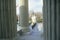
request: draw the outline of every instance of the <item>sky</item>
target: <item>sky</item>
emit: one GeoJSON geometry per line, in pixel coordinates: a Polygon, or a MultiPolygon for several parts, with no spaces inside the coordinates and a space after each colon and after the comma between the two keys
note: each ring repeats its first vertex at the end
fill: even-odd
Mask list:
{"type": "MultiPolygon", "coordinates": [[[[28,7],[29,9],[27,10],[37,12],[42,12],[43,2],[43,0],[28,0],[28,7]]],[[[19,4],[20,0],[16,0],[17,9],[16,7],[17,10],[16,11],[17,14],[19,14],[19,10],[20,2],[19,4]]]]}

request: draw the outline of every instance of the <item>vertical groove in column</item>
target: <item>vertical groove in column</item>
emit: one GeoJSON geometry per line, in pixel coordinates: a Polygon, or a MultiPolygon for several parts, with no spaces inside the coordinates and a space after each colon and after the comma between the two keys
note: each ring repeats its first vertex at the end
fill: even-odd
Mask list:
{"type": "Polygon", "coordinates": [[[56,0],[56,9],[57,13],[56,11],[57,15],[56,26],[56,37],[57,39],[55,40],[60,40],[60,0],[56,0]]]}
{"type": "Polygon", "coordinates": [[[51,0],[51,21],[52,29],[51,27],[52,31],[52,35],[50,36],[52,36],[52,40],[56,40],[56,0],[51,0]]]}
{"type": "Polygon", "coordinates": [[[14,38],[16,35],[16,0],[0,0],[0,39],[5,39],[14,38]]]}
{"type": "Polygon", "coordinates": [[[48,17],[47,21],[48,19],[48,25],[47,23],[48,27],[48,40],[51,40],[51,0],[48,0],[48,17]]]}

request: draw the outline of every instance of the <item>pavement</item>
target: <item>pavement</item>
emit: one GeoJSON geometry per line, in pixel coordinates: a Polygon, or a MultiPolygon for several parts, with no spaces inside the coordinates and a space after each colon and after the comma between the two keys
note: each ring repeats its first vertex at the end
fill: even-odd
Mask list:
{"type": "Polygon", "coordinates": [[[25,34],[21,36],[18,34],[17,39],[18,40],[44,40],[43,36],[44,38],[43,31],[43,23],[37,23],[35,27],[34,28],[33,30],[31,27],[31,25],[29,26],[30,30],[31,31],[27,34],[25,34]]]}

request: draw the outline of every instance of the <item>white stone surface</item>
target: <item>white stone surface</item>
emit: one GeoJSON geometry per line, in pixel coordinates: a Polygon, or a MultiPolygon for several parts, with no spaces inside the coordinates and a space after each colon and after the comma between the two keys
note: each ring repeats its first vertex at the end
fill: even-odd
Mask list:
{"type": "Polygon", "coordinates": [[[18,36],[17,40],[43,40],[44,39],[43,36],[43,31],[42,33],[43,29],[43,24],[41,23],[37,23],[37,24],[34,29],[31,29],[31,26],[30,27],[31,31],[30,29],[30,33],[29,34],[21,35],[23,36],[18,36]]]}

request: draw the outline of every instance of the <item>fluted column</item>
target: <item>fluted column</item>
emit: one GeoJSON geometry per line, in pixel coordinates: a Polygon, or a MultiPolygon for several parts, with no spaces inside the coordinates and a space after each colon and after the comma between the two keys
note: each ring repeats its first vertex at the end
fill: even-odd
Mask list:
{"type": "Polygon", "coordinates": [[[43,10],[44,8],[43,12],[44,16],[44,28],[45,40],[60,40],[60,1],[58,0],[44,0],[44,5],[43,10]]]}
{"type": "Polygon", "coordinates": [[[0,0],[0,40],[15,40],[16,34],[16,0],[0,0]]]}
{"type": "Polygon", "coordinates": [[[48,14],[47,13],[48,9],[47,11],[48,7],[47,4],[48,6],[47,1],[49,0],[43,0],[44,4],[43,5],[43,19],[44,23],[43,21],[44,33],[44,40],[47,40],[48,35],[47,37],[47,30],[48,32],[47,27],[48,22],[47,18],[48,14]]]}
{"type": "Polygon", "coordinates": [[[22,28],[23,32],[28,32],[29,30],[29,25],[28,21],[29,21],[28,9],[28,0],[20,0],[20,25],[22,28]]]}

